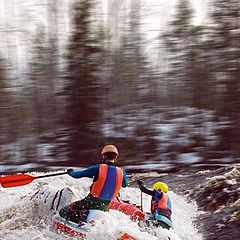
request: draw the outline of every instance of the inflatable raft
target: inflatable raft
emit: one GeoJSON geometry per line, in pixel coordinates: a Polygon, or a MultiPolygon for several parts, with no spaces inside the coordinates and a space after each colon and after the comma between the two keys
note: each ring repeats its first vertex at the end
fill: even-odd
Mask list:
{"type": "Polygon", "coordinates": [[[116,210],[122,212],[127,215],[129,216],[132,221],[139,221],[144,220],[145,216],[144,212],[140,210],[140,208],[132,204],[121,201],[119,201],[116,199],[115,199],[111,201],[108,207],[108,209],[111,209],[116,210]]]}
{"type": "MultiPolygon", "coordinates": [[[[39,189],[31,198],[31,202],[33,206],[37,206],[42,210],[38,210],[44,212],[49,212],[49,218],[51,222],[54,229],[62,233],[67,235],[76,237],[80,239],[84,239],[88,233],[95,224],[94,220],[101,219],[105,213],[101,211],[97,210],[90,210],[89,214],[87,218],[87,222],[80,225],[79,224],[65,219],[60,216],[58,212],[63,207],[73,202],[76,198],[74,194],[70,188],[66,187],[61,190],[47,187],[39,189]]],[[[119,211],[129,216],[132,221],[140,221],[145,219],[145,215],[136,205],[114,199],[109,204],[108,210],[114,210],[119,211]]],[[[130,236],[126,233],[121,233],[118,240],[134,240],[134,238],[130,236]]]]}
{"type": "MultiPolygon", "coordinates": [[[[102,211],[96,210],[90,210],[87,220],[87,222],[80,225],[71,221],[69,221],[61,217],[57,214],[52,215],[52,222],[53,228],[57,230],[59,232],[67,235],[76,237],[80,239],[84,239],[92,227],[94,227],[96,219],[100,219],[103,213],[102,211]]],[[[137,207],[134,205],[120,201],[116,200],[112,200],[110,204],[108,209],[116,210],[121,212],[129,216],[132,221],[138,221],[143,220],[145,216],[143,212],[137,207]]],[[[127,233],[121,233],[121,235],[116,239],[119,240],[133,240],[136,238],[134,238],[127,233]]]]}
{"type": "Polygon", "coordinates": [[[85,225],[81,226],[76,223],[69,221],[65,221],[67,220],[63,218],[56,214],[52,216],[52,220],[53,228],[57,230],[58,232],[63,233],[69,236],[76,237],[83,239],[86,237],[87,232],[89,232],[90,228],[90,226],[87,222],[85,225]]]}

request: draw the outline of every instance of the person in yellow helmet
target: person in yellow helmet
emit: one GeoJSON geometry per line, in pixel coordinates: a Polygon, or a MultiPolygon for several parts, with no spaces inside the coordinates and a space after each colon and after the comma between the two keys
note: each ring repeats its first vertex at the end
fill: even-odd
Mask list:
{"type": "Polygon", "coordinates": [[[141,191],[147,194],[152,196],[151,203],[151,214],[148,220],[154,222],[152,223],[156,226],[160,226],[169,230],[172,226],[171,216],[172,212],[172,208],[170,199],[167,193],[169,189],[168,188],[167,184],[163,182],[157,182],[152,186],[153,190],[146,188],[141,180],[138,180],[137,182],[139,186],[141,191]]]}
{"type": "Polygon", "coordinates": [[[106,211],[111,200],[118,196],[121,187],[125,187],[128,185],[128,181],[126,173],[122,168],[116,166],[116,162],[119,155],[118,149],[113,145],[107,145],[101,150],[102,163],[95,165],[83,170],[73,170],[71,168],[68,172],[68,175],[74,178],[80,178],[84,177],[93,178],[93,182],[90,188],[90,193],[84,199],[74,202],[69,205],[62,208],[59,212],[60,216],[69,220],[77,223],[86,221],[90,209],[106,211]]]}

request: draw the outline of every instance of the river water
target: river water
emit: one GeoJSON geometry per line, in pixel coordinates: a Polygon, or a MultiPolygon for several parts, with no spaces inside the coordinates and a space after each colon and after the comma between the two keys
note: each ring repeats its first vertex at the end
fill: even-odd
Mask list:
{"type": "MultiPolygon", "coordinates": [[[[168,184],[170,189],[169,196],[172,200],[173,210],[172,218],[173,222],[173,229],[170,231],[161,229],[149,228],[150,229],[141,228],[135,223],[131,222],[126,216],[111,212],[107,213],[103,221],[97,224],[95,228],[89,233],[88,239],[112,240],[117,238],[121,232],[126,232],[134,237],[138,240],[146,239],[159,240],[178,240],[230,240],[228,239],[238,240],[240,236],[239,225],[240,218],[239,203],[240,164],[230,164],[225,167],[208,168],[198,169],[190,168],[182,170],[176,173],[159,173],[152,171],[144,173],[136,173],[128,174],[129,182],[129,186],[125,189],[121,190],[121,199],[140,205],[140,191],[137,186],[136,181],[141,178],[147,187],[151,187],[154,182],[159,181],[164,181],[168,184]]],[[[45,206],[48,202],[46,196],[40,192],[39,202],[32,202],[32,198],[35,193],[42,189],[54,191],[62,189],[64,187],[70,187],[76,195],[77,199],[80,199],[87,195],[89,187],[91,183],[91,179],[73,179],[65,175],[50,178],[35,180],[31,183],[27,185],[13,188],[0,188],[0,237],[5,240],[20,239],[18,240],[29,239],[41,240],[44,239],[52,240],[57,239],[69,239],[68,237],[54,232],[47,217],[49,208],[45,206]]],[[[143,210],[148,212],[150,208],[150,197],[143,193],[143,210]]],[[[30,172],[31,175],[42,175],[42,172],[30,172]]]]}
{"type": "MultiPolygon", "coordinates": [[[[221,148],[221,135],[218,135],[220,130],[229,128],[229,123],[227,119],[217,118],[212,111],[201,110],[190,108],[167,108],[163,109],[153,108],[139,111],[132,106],[127,109],[120,109],[106,112],[105,118],[101,126],[102,135],[106,143],[113,143],[117,145],[120,151],[119,164],[128,172],[130,187],[129,192],[125,192],[121,197],[136,203],[139,199],[136,181],[141,178],[149,188],[156,181],[165,181],[169,186],[172,192],[171,198],[175,206],[173,213],[176,217],[176,231],[171,239],[180,239],[233,240],[240,239],[239,223],[240,219],[239,203],[240,195],[239,191],[240,179],[240,164],[229,152],[221,148]],[[114,116],[109,122],[109,116],[114,116]],[[136,192],[132,194],[132,187],[136,192]]],[[[38,146],[44,158],[38,161],[21,162],[9,161],[1,161],[1,168],[2,174],[9,174],[17,172],[40,171],[46,171],[69,168],[82,168],[101,161],[98,156],[96,161],[91,160],[81,161],[62,161],[49,154],[53,146],[47,142],[38,146]]],[[[22,188],[16,190],[0,189],[0,193],[4,203],[11,196],[15,198],[22,198],[22,188]]],[[[11,218],[15,225],[16,221],[15,217],[16,212],[9,210],[11,214],[2,214],[0,227],[6,226],[6,218],[11,218]]],[[[24,227],[15,231],[16,237],[25,236],[21,239],[31,238],[32,233],[24,227]]],[[[8,144],[8,151],[15,152],[14,156],[20,156],[21,152],[16,143],[8,144]]],[[[45,238],[37,237],[33,239],[56,239],[56,235],[52,236],[50,231],[44,233],[45,238]]],[[[9,234],[10,228],[6,228],[4,232],[6,240],[13,239],[15,233],[9,234]]],[[[145,196],[144,209],[148,210],[150,200],[145,196]]],[[[142,236],[136,228],[134,234],[139,236],[138,240],[146,237],[145,232],[142,236]]],[[[38,188],[24,189],[25,193],[34,193],[38,188]]],[[[93,148],[90,153],[97,156],[100,149],[93,148]]],[[[149,239],[156,239],[156,233],[147,237],[149,239]]],[[[54,180],[48,186],[59,184],[54,180]]],[[[1,148],[6,150],[6,144],[1,148]]],[[[64,184],[69,185],[69,179],[64,184]]],[[[30,225],[33,230],[37,227],[30,225]]],[[[73,187],[78,188],[74,183],[73,187]]],[[[23,213],[27,210],[22,209],[23,213]]]]}

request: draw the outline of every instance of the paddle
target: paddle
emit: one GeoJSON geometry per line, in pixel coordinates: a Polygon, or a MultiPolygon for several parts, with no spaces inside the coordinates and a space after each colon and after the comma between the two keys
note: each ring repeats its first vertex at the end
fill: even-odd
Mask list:
{"type": "Polygon", "coordinates": [[[137,183],[140,188],[140,195],[141,193],[140,198],[140,210],[143,211],[143,196],[141,188],[142,183],[143,184],[142,180],[139,179],[137,182],[137,183]]]}
{"type": "Polygon", "coordinates": [[[67,170],[66,172],[57,173],[41,175],[42,176],[33,176],[26,174],[18,174],[6,176],[0,177],[0,183],[4,189],[5,188],[21,186],[31,183],[34,179],[44,178],[47,177],[56,176],[60,175],[67,174],[67,170]]]}
{"type": "Polygon", "coordinates": [[[140,203],[140,210],[143,211],[143,199],[142,192],[141,190],[140,203]]]}

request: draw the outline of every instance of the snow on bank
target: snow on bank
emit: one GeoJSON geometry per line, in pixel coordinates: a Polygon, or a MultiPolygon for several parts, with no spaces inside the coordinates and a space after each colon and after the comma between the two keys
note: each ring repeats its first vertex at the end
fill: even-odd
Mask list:
{"type": "MultiPolygon", "coordinates": [[[[81,199],[87,195],[91,184],[91,180],[86,178],[77,180],[65,175],[57,177],[38,179],[27,185],[13,188],[0,188],[0,240],[10,240],[14,239],[23,240],[27,239],[38,240],[73,239],[52,231],[48,216],[48,210],[42,201],[42,206],[38,206],[30,200],[34,193],[43,188],[47,188],[55,191],[66,187],[70,187],[74,194],[76,199],[81,199]]],[[[193,223],[193,219],[198,215],[196,204],[188,203],[184,198],[170,191],[170,196],[172,200],[173,210],[173,215],[172,217],[174,228],[169,231],[161,228],[155,229],[141,229],[137,223],[130,220],[129,217],[117,211],[112,210],[104,214],[104,216],[89,233],[86,239],[111,240],[116,239],[122,232],[126,232],[130,234],[138,240],[152,239],[153,240],[168,240],[168,236],[172,240],[202,240],[201,236],[197,231],[193,223]]],[[[140,204],[140,189],[129,187],[121,190],[121,199],[128,200],[132,203],[140,204]]],[[[143,193],[143,207],[144,211],[149,211],[150,207],[150,197],[143,193]]],[[[29,173],[32,175],[39,175],[39,173],[29,173]]]]}

